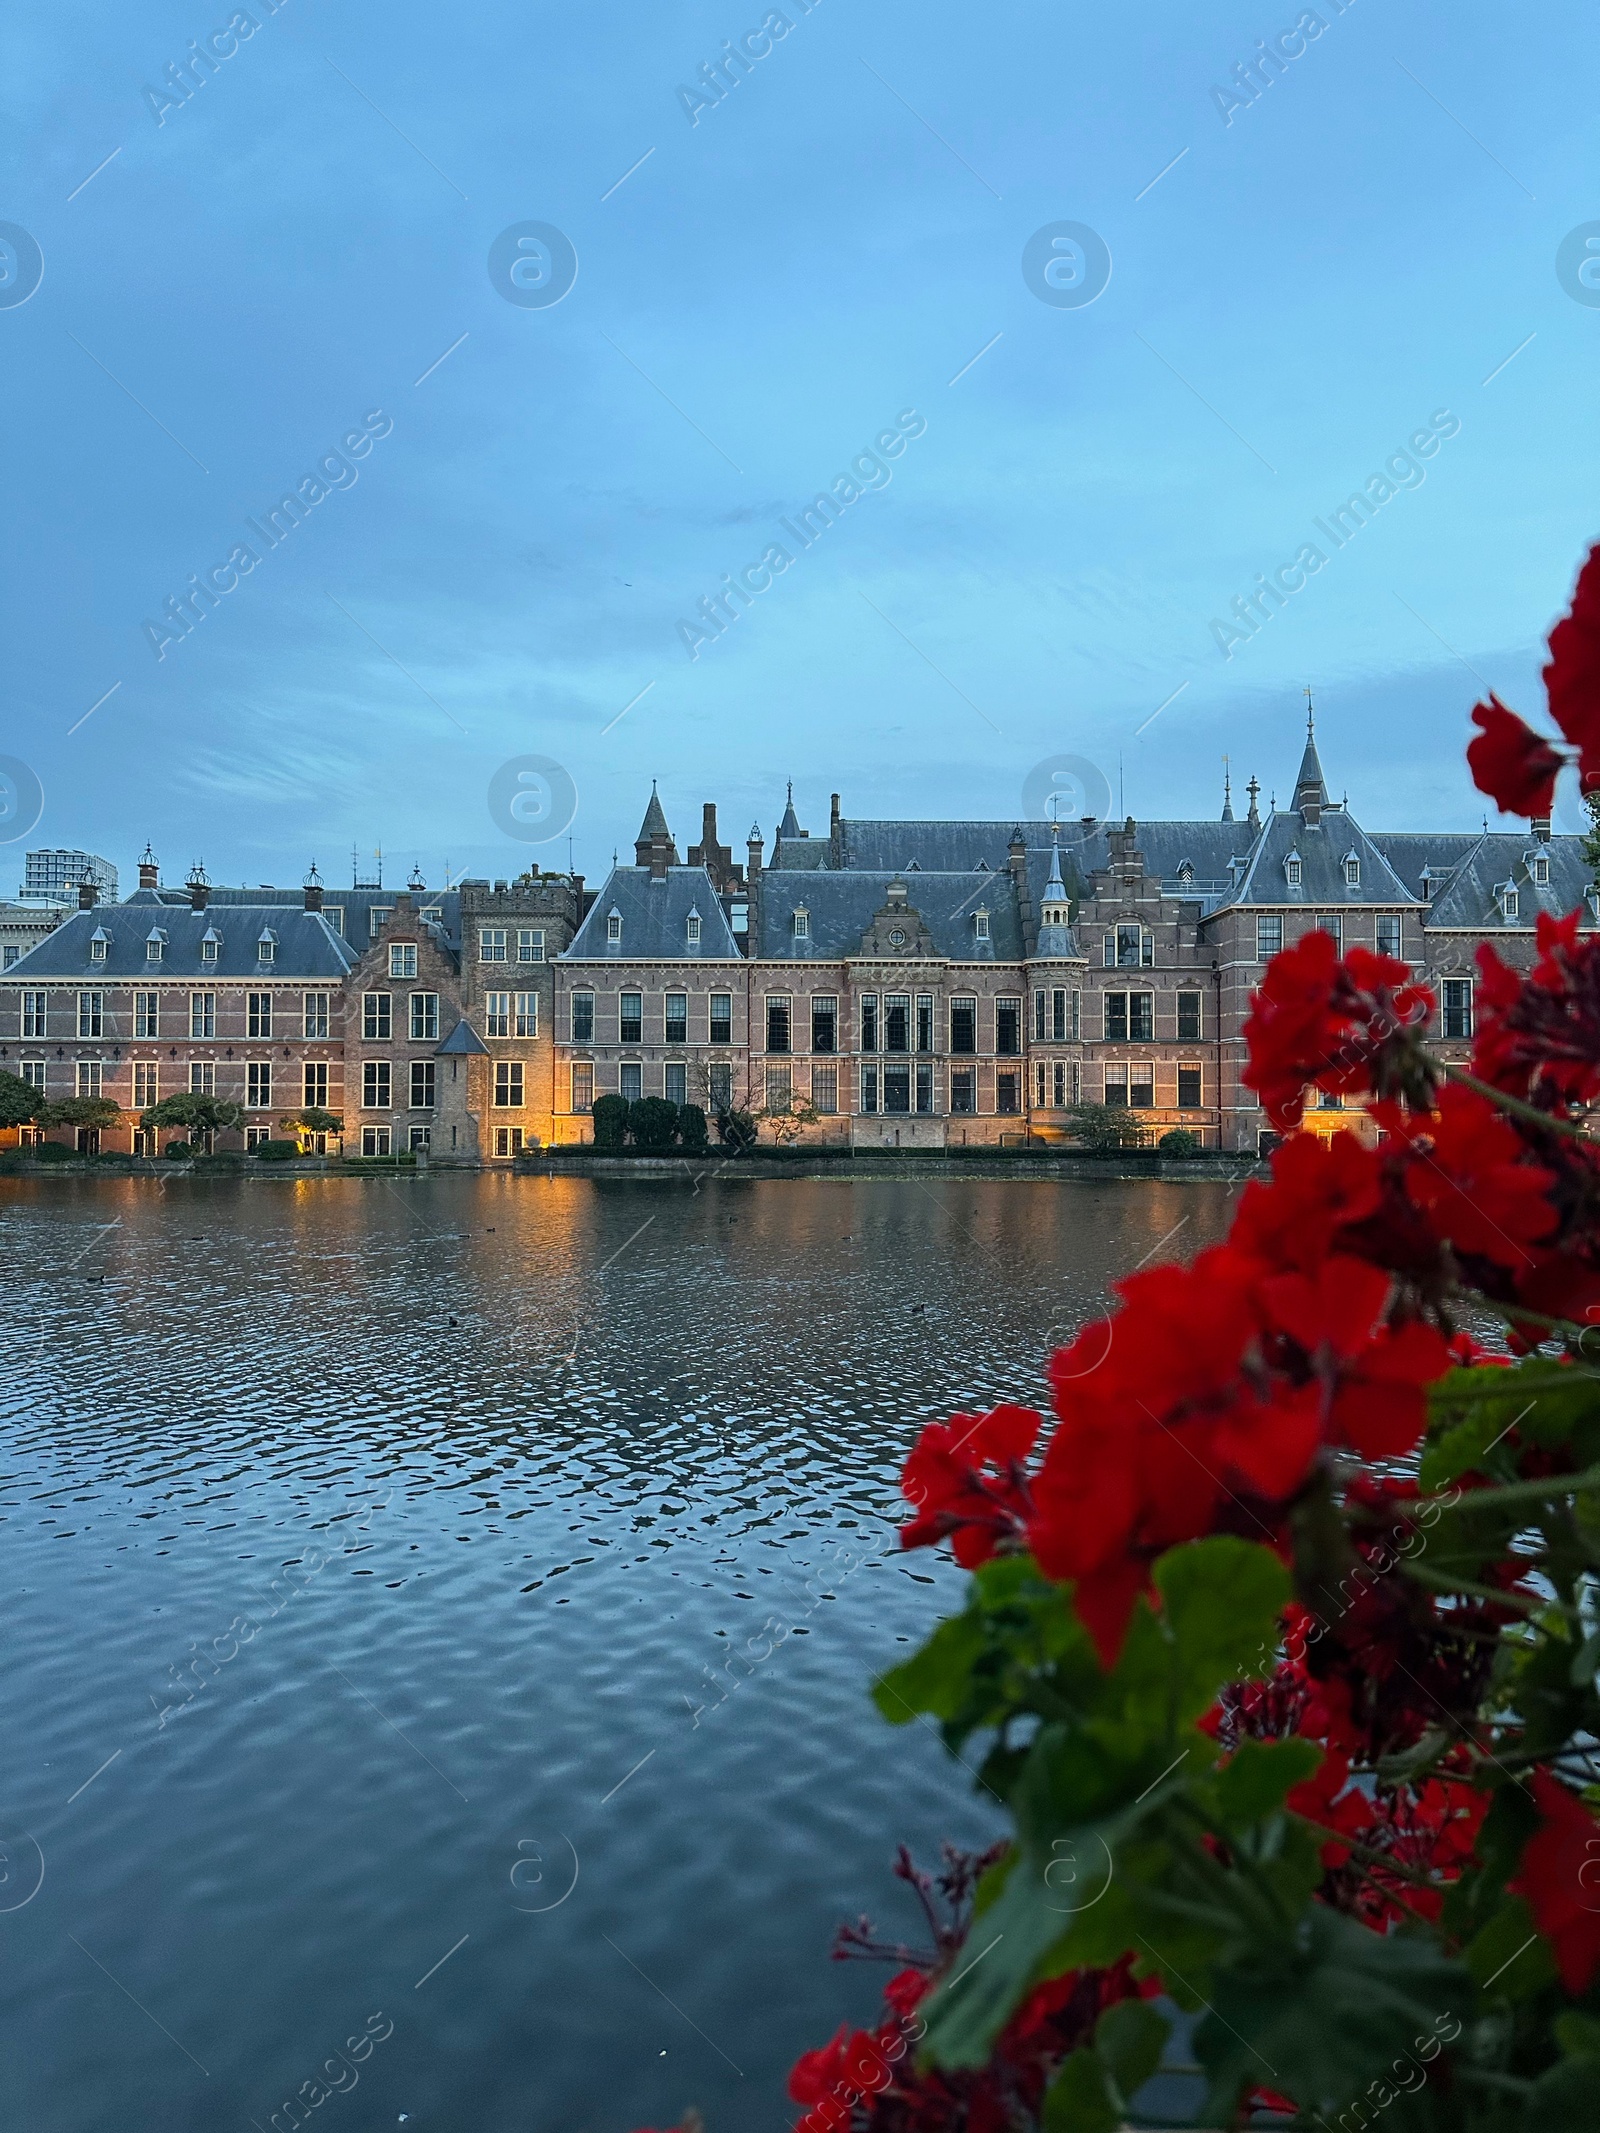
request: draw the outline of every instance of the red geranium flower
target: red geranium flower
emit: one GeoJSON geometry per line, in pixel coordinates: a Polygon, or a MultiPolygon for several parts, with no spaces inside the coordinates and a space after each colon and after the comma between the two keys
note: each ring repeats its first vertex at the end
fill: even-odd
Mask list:
{"type": "Polygon", "coordinates": [[[1425,1213],[1435,1232],[1459,1250],[1511,1267],[1533,1268],[1534,1256],[1526,1246],[1550,1234],[1558,1219],[1548,1195],[1555,1173],[1525,1160],[1526,1144],[1491,1102],[1470,1090],[1453,1083],[1441,1089],[1433,1116],[1409,1114],[1387,1104],[1376,1112],[1385,1128],[1408,1146],[1410,1156],[1402,1181],[1410,1202],[1425,1213]]]}
{"type": "Polygon", "coordinates": [[[1551,656],[1543,672],[1551,713],[1567,740],[1580,750],[1580,779],[1585,792],[1600,784],[1600,549],[1593,547],[1580,571],[1568,615],[1553,628],[1548,641],[1551,656]]]}
{"type": "Polygon", "coordinates": [[[1328,1391],[1326,1434],[1354,1448],[1366,1459],[1393,1458],[1412,1449],[1426,1423],[1426,1386],[1449,1368],[1450,1354],[1444,1338],[1433,1328],[1415,1320],[1392,1330],[1380,1323],[1392,1285],[1387,1272],[1347,1256],[1331,1257],[1314,1278],[1299,1274],[1282,1275],[1263,1282],[1263,1296],[1277,1324],[1303,1349],[1328,1391]]]}
{"type": "Polygon", "coordinates": [[[1550,814],[1553,803],[1555,782],[1564,760],[1559,751],[1491,693],[1488,702],[1475,705],[1471,718],[1483,731],[1467,746],[1467,760],[1478,789],[1494,799],[1500,811],[1527,817],[1550,814]]]}
{"type": "Polygon", "coordinates": [[[1538,1927],[1553,1946],[1562,1981],[1571,1995],[1584,1993],[1600,1965],[1600,1825],[1591,1809],[1543,1768],[1534,1770],[1530,1782],[1542,1825],[1524,1848],[1518,1875],[1508,1886],[1525,1897],[1538,1927]]]}
{"type": "Polygon", "coordinates": [[[1472,1071],[1494,1086],[1514,1095],[1539,1097],[1545,1090],[1569,1102],[1587,1104],[1600,1095],[1600,939],[1579,939],[1580,914],[1575,911],[1558,920],[1540,912],[1536,921],[1537,962],[1526,979],[1503,963],[1490,943],[1478,948],[1480,1017],[1472,1071]]]}
{"type": "Polygon", "coordinates": [[[1271,1183],[1253,1182],[1247,1186],[1229,1235],[1230,1245],[1259,1259],[1267,1268],[1311,1271],[1329,1254],[1339,1229],[1375,1214],[1382,1198],[1381,1159],[1352,1133],[1339,1133],[1326,1142],[1316,1135],[1293,1135],[1273,1153],[1271,1183]]]}
{"type": "Polygon", "coordinates": [[[1318,928],[1272,960],[1243,1028],[1250,1058],[1242,1079],[1259,1094],[1275,1128],[1290,1131],[1301,1123],[1305,1087],[1314,1081],[1333,1093],[1411,1094],[1417,1081],[1416,1034],[1432,1013],[1435,999],[1427,987],[1413,982],[1406,964],[1355,946],[1342,961],[1332,936],[1318,928]]]}
{"type": "Polygon", "coordinates": [[[991,1558],[1002,1541],[1020,1536],[1030,1505],[1025,1464],[1043,1421],[1037,1410],[1004,1404],[982,1416],[956,1415],[949,1424],[926,1425],[904,1466],[901,1491],[917,1512],[899,1531],[902,1548],[933,1545],[949,1537],[956,1560],[970,1570],[991,1558]]]}

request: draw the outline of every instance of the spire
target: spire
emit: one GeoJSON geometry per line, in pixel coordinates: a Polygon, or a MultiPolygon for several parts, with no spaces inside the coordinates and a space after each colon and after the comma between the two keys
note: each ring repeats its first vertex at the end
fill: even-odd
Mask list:
{"type": "Polygon", "coordinates": [[[779,826],[778,840],[798,839],[804,834],[794,808],[792,780],[787,782],[787,805],[779,826]]]}
{"type": "Polygon", "coordinates": [[[1259,789],[1259,782],[1253,775],[1246,788],[1250,800],[1246,819],[1247,825],[1258,831],[1260,827],[1260,818],[1258,805],[1259,789]]]}
{"type": "Polygon", "coordinates": [[[666,879],[667,869],[680,863],[653,778],[651,795],[635,845],[636,865],[648,867],[653,878],[666,879]]]}
{"type": "Polygon", "coordinates": [[[1309,826],[1316,826],[1320,821],[1321,810],[1328,804],[1328,792],[1315,741],[1313,708],[1309,686],[1306,691],[1308,710],[1306,743],[1296,783],[1292,804],[1309,826]]]}
{"type": "Polygon", "coordinates": [[[1050,870],[1044,890],[1043,900],[1046,905],[1055,902],[1065,903],[1068,899],[1060,867],[1059,832],[1057,827],[1052,825],[1052,853],[1050,870]]]}
{"type": "Polygon", "coordinates": [[[657,781],[653,778],[651,795],[636,842],[646,842],[656,836],[670,837],[670,832],[658,794],[657,781]]]}
{"type": "Polygon", "coordinates": [[[1225,785],[1223,806],[1220,820],[1226,824],[1235,821],[1231,800],[1231,769],[1230,758],[1225,755],[1223,759],[1225,768],[1225,785]]]}

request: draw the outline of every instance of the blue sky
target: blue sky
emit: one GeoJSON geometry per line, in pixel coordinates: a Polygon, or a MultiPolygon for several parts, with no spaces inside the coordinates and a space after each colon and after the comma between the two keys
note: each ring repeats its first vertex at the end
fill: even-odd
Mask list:
{"type": "Polygon", "coordinates": [[[58,6],[11,26],[1,212],[43,249],[38,292],[0,312],[14,542],[0,591],[7,652],[0,744],[42,779],[46,810],[27,842],[87,844],[129,866],[148,836],[172,878],[202,855],[215,879],[294,881],[311,855],[340,880],[353,842],[430,877],[566,862],[567,844],[515,843],[488,814],[488,782],[510,756],[554,758],[577,788],[572,850],[591,877],[634,835],[654,775],[682,847],[713,797],[727,838],[775,826],[786,776],[813,831],[839,789],[847,814],[1012,814],[1042,757],[1083,755],[1136,814],[1212,812],[1224,755],[1286,798],[1312,682],[1329,776],[1372,826],[1476,823],[1461,747],[1482,681],[1537,711],[1539,645],[1600,522],[1593,381],[1600,316],[1557,281],[1561,239],[1600,212],[1593,19],[1574,7],[1509,21],[1502,8],[1319,0],[1320,33],[1225,124],[1213,90],[1301,13],[1289,0],[1098,11],[1101,20],[1048,21],[1040,9],[784,0],[789,31],[692,124],[678,90],[764,19],[760,0],[633,10],[249,0],[256,31],[158,123],[144,92],[234,13],[225,0],[58,6]],[[1460,426],[1230,659],[1210,627],[1441,410],[1460,426]],[[144,626],[376,410],[393,428],[159,660],[144,626]],[[526,220],[555,225],[577,250],[576,285],[544,309],[506,302],[486,266],[496,236],[526,220]],[[1060,220],[1089,225],[1113,258],[1105,292],[1077,309],[1041,303],[1021,271],[1028,239],[1060,220]],[[808,550],[779,528],[909,410],[927,425],[808,550]],[[796,560],[692,659],[678,624],[775,541],[796,560]]]}

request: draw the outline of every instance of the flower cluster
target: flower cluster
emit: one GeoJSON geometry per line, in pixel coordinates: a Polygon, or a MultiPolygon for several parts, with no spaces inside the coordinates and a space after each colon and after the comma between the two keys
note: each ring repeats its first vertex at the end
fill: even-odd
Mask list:
{"type": "MultiPolygon", "coordinates": [[[[1566,742],[1576,753],[1580,789],[1586,794],[1600,789],[1600,549],[1592,549],[1578,577],[1570,612],[1553,628],[1549,640],[1550,658],[1543,671],[1550,713],[1566,742]]],[[[1475,782],[1505,812],[1529,817],[1550,815],[1556,779],[1567,758],[1491,693],[1487,703],[1476,706],[1472,717],[1481,730],[1466,751],[1475,782]]]]}

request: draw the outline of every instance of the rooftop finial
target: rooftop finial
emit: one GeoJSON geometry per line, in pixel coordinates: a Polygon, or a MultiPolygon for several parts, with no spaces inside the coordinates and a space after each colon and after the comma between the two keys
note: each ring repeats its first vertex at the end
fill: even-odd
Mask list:
{"type": "Polygon", "coordinates": [[[1225,753],[1223,757],[1225,776],[1224,802],[1220,819],[1224,822],[1232,822],[1234,818],[1231,802],[1231,758],[1225,753]]]}
{"type": "Polygon", "coordinates": [[[1314,731],[1314,708],[1311,685],[1307,685],[1303,692],[1307,700],[1308,708],[1307,724],[1308,738],[1314,731]]]}

